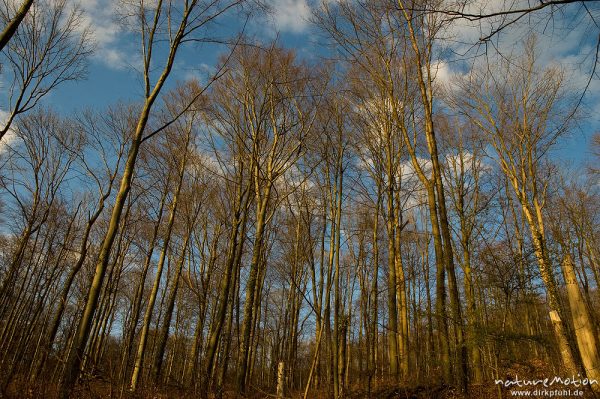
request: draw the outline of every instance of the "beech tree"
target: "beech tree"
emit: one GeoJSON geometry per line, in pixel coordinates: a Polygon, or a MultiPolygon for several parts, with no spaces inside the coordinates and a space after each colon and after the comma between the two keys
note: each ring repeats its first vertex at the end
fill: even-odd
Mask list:
{"type": "MultiPolygon", "coordinates": [[[[88,110],[66,110],[46,96],[67,81],[83,78],[90,49],[83,14],[69,0],[39,0],[17,16],[18,0],[1,10],[4,25],[17,24],[2,50],[9,120],[0,150],[0,395],[8,397],[313,397],[484,397],[513,395],[515,388],[492,383],[517,375],[519,379],[559,376],[581,378],[581,391],[597,390],[585,383],[598,378],[598,285],[600,281],[596,137],[579,163],[567,164],[561,145],[594,123],[591,118],[578,126],[581,93],[566,84],[566,73],[554,64],[538,66],[535,41],[526,41],[524,55],[499,55],[498,62],[484,65],[477,58],[459,75],[447,74],[447,34],[463,15],[451,12],[450,4],[437,1],[330,1],[309,5],[313,12],[311,29],[328,43],[312,53],[292,49],[291,33],[264,40],[254,12],[277,12],[279,5],[237,1],[120,1],[116,10],[123,31],[118,46],[138,40],[141,61],[128,72],[139,78],[141,98],[88,110]],[[207,79],[193,79],[186,71],[197,61],[183,49],[197,43],[220,54],[207,79]],[[231,39],[225,25],[255,32],[231,39]]],[[[497,14],[509,21],[559,3],[550,3],[497,14]]]]}
{"type": "MultiPolygon", "coordinates": [[[[3,49],[13,36],[29,10],[34,2],[34,0],[24,0],[16,11],[13,15],[2,15],[3,21],[6,25],[0,34],[0,51],[3,49]]],[[[6,10],[10,7],[5,7],[6,10]]]]}
{"type": "MultiPolygon", "coordinates": [[[[550,257],[544,210],[547,200],[548,177],[543,175],[551,169],[544,166],[544,159],[557,137],[564,133],[574,116],[564,95],[563,73],[557,68],[547,68],[541,74],[536,71],[536,66],[533,40],[529,40],[526,54],[517,62],[523,73],[518,76],[509,73],[505,65],[493,79],[480,72],[474,72],[470,81],[463,86],[466,102],[461,104],[465,112],[477,126],[485,132],[489,143],[494,150],[501,168],[514,192],[520,204],[529,229],[540,273],[546,289],[555,336],[565,368],[572,371],[577,369],[576,358],[568,338],[565,323],[565,305],[561,303],[550,257]],[[479,87],[477,96],[472,90],[479,87]]],[[[586,370],[594,378],[597,359],[597,352],[578,341],[579,351],[586,370]]],[[[576,284],[571,277],[570,261],[567,256],[566,262],[569,284],[576,284]]],[[[576,330],[576,335],[591,333],[583,328],[576,330]]],[[[578,312],[577,307],[571,311],[578,312]]]]}
{"type": "MultiPolygon", "coordinates": [[[[72,350],[67,361],[61,389],[61,396],[66,398],[77,380],[84,350],[89,338],[92,318],[95,311],[105,275],[109,257],[117,232],[122,212],[130,190],[139,149],[144,139],[160,131],[163,128],[147,133],[146,128],[151,110],[172,70],[179,47],[197,31],[201,31],[207,23],[238,3],[216,2],[205,8],[198,1],[191,0],[184,3],[179,17],[175,21],[175,4],[165,4],[161,1],[148,9],[143,1],[139,5],[139,9],[134,7],[136,12],[133,16],[141,26],[140,33],[142,48],[144,91],[144,100],[130,145],[119,188],[112,211],[110,223],[100,251],[96,270],[89,293],[84,313],[80,321],[72,350]],[[162,70],[155,82],[151,82],[150,68],[155,47],[161,43],[159,39],[163,24],[167,24],[168,29],[165,33],[168,40],[167,56],[164,62],[162,70]]],[[[201,90],[181,112],[192,106],[203,90],[201,90]]],[[[132,388],[135,385],[132,378],[132,388]]]]}
{"type": "MultiPolygon", "coordinates": [[[[0,59],[3,65],[2,72],[9,82],[6,100],[8,104],[6,120],[0,121],[0,141],[6,135],[17,116],[35,108],[46,95],[64,82],[81,80],[86,76],[87,60],[93,48],[90,29],[82,24],[82,11],[77,7],[71,7],[66,0],[52,1],[41,0],[32,5],[33,1],[25,1],[0,38],[1,47],[7,46],[0,59]],[[8,41],[8,35],[12,36],[10,42],[3,44],[4,40],[8,41]],[[15,28],[20,23],[20,29],[15,28]]],[[[10,10],[12,5],[5,4],[5,9],[10,10]]]]}

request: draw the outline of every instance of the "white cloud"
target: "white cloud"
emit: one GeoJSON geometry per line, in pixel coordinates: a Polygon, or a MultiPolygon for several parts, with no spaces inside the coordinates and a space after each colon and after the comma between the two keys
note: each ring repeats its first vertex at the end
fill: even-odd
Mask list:
{"type": "Polygon", "coordinates": [[[178,63],[175,70],[177,75],[177,79],[182,79],[186,81],[196,80],[203,85],[207,84],[213,76],[217,71],[215,67],[210,65],[206,63],[193,64],[189,62],[188,63],[183,57],[178,63]]]}
{"type": "MultiPolygon", "coordinates": [[[[13,129],[9,129],[1,140],[0,143],[0,155],[6,152],[7,148],[12,145],[18,140],[18,136],[16,134],[13,129]]],[[[6,111],[0,110],[0,126],[4,127],[7,122],[9,115],[6,111]]]]}
{"type": "MultiPolygon", "coordinates": [[[[77,8],[81,13],[78,19],[78,23],[75,28],[80,33],[87,31],[89,37],[94,43],[96,47],[93,58],[97,61],[103,63],[112,68],[119,69],[126,67],[126,61],[125,52],[117,48],[118,42],[123,33],[121,27],[116,23],[115,14],[116,11],[122,1],[118,0],[74,0],[76,1],[66,3],[66,11],[70,12],[77,8]]],[[[55,0],[47,0],[44,2],[35,2],[33,6],[42,8],[52,6],[60,3],[55,0]]],[[[16,9],[23,2],[19,0],[10,0],[11,5],[16,9]]]]}
{"type": "MultiPolygon", "coordinates": [[[[418,177],[417,172],[412,162],[407,160],[402,162],[399,166],[402,180],[407,181],[417,181],[418,177]]],[[[417,156],[417,162],[420,168],[427,177],[430,177],[432,166],[431,160],[429,159],[417,156]]]]}
{"type": "Polygon", "coordinates": [[[452,69],[447,61],[438,60],[431,63],[431,71],[435,88],[439,89],[444,88],[452,88],[457,79],[465,75],[459,71],[452,69]]]}
{"type": "MultiPolygon", "coordinates": [[[[554,9],[549,7],[530,13],[526,17],[502,30],[485,43],[479,42],[511,18],[501,16],[472,21],[465,19],[456,19],[446,27],[444,35],[447,39],[439,50],[446,55],[452,53],[437,64],[438,75],[436,81],[452,80],[453,72],[467,73],[469,69],[499,62],[504,57],[523,55],[525,42],[533,33],[536,37],[536,46],[537,62],[540,68],[550,65],[558,65],[565,70],[565,80],[573,94],[581,93],[589,81],[595,57],[595,49],[598,31],[591,18],[578,4],[564,6],[559,12],[552,13],[554,9]],[[447,69],[448,62],[456,62],[451,69],[447,69]]],[[[504,10],[525,9],[533,5],[527,0],[475,0],[466,3],[465,13],[486,14],[504,10]]],[[[597,77],[591,80],[586,96],[586,102],[592,109],[600,105],[600,81],[597,77]]],[[[446,6],[451,9],[457,9],[456,0],[447,0],[446,6]]],[[[593,8],[590,14],[597,13],[597,8],[593,8]]]]}
{"type": "Polygon", "coordinates": [[[119,46],[119,40],[124,33],[120,26],[116,23],[115,18],[118,2],[109,0],[79,0],[78,4],[80,5],[83,11],[81,28],[88,27],[91,29],[91,35],[95,43],[96,47],[94,58],[98,61],[113,69],[122,69],[128,66],[126,54],[119,46]]]}
{"type": "Polygon", "coordinates": [[[443,61],[437,61],[432,64],[432,69],[434,77],[434,80],[443,84],[448,83],[450,79],[451,75],[451,71],[450,71],[447,63],[443,61]]]}
{"type": "Polygon", "coordinates": [[[310,6],[306,0],[268,0],[270,8],[272,22],[276,30],[282,32],[286,32],[300,33],[306,31],[309,25],[309,19],[311,12],[310,6]]]}

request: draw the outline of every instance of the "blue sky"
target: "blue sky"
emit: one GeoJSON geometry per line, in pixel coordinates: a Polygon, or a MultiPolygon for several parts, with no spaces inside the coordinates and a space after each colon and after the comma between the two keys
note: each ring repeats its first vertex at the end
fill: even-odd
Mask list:
{"type": "MultiPolygon", "coordinates": [[[[115,20],[118,0],[80,0],[87,24],[92,27],[97,48],[90,62],[88,79],[83,81],[62,85],[45,100],[47,104],[57,108],[60,112],[69,113],[85,107],[101,108],[119,101],[134,101],[142,98],[142,81],[134,66],[140,62],[139,45],[134,36],[126,32],[115,20]]],[[[523,24],[512,26],[495,39],[494,45],[506,52],[518,52],[532,25],[537,32],[541,58],[544,63],[558,63],[564,67],[574,92],[580,91],[589,78],[593,59],[591,57],[599,29],[593,27],[591,17],[600,14],[600,4],[588,4],[590,11],[589,15],[578,5],[564,8],[559,17],[552,20],[549,26],[549,12],[541,12],[523,24]]],[[[251,20],[247,27],[247,33],[259,40],[269,41],[276,37],[282,45],[295,48],[300,56],[314,61],[325,50],[319,46],[319,36],[308,21],[315,3],[308,0],[267,0],[271,7],[272,14],[251,20]]],[[[584,102],[582,129],[561,142],[558,147],[558,152],[565,162],[579,164],[590,157],[587,147],[592,133],[600,130],[600,79],[596,78],[592,80],[584,102]]],[[[181,80],[196,77],[202,80],[212,70],[224,48],[215,46],[198,47],[193,44],[187,44],[178,56],[174,70],[169,82],[169,87],[181,80]]],[[[483,52],[483,47],[472,48],[478,37],[497,21],[490,20],[483,23],[459,21],[450,27],[446,33],[452,41],[446,46],[456,53],[465,53],[469,48],[468,56],[483,52]]],[[[464,72],[469,65],[451,51],[445,51],[438,61],[438,77],[440,81],[452,81],[453,76],[464,72]]],[[[219,36],[227,36],[239,30],[240,18],[230,17],[223,20],[215,29],[219,36]]],[[[482,1],[486,11],[494,11],[505,6],[505,0],[482,1]]],[[[516,0],[524,5],[526,1],[516,0]]]]}
{"type": "MultiPolygon", "coordinates": [[[[66,84],[52,93],[52,105],[67,113],[83,106],[99,107],[113,103],[117,100],[126,101],[140,99],[142,95],[142,82],[140,73],[134,69],[140,61],[138,38],[126,32],[115,20],[118,6],[116,0],[78,0],[83,9],[86,22],[92,29],[96,47],[95,52],[91,59],[88,79],[75,83],[66,84]]],[[[272,14],[253,17],[247,25],[245,33],[262,41],[269,41],[277,38],[282,45],[295,48],[306,57],[314,59],[311,49],[314,45],[314,35],[309,33],[312,29],[308,21],[312,8],[303,0],[269,0],[272,7],[272,14]]],[[[185,44],[181,49],[176,60],[174,70],[169,80],[169,87],[178,81],[194,78],[205,79],[213,69],[220,55],[226,51],[226,46],[185,44]]],[[[233,15],[222,19],[213,31],[220,37],[230,37],[241,30],[243,16],[233,15]]]]}

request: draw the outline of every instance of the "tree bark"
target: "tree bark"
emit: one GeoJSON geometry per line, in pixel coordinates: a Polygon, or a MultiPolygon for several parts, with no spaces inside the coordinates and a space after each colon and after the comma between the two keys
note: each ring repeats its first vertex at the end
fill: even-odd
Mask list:
{"type": "MultiPolygon", "coordinates": [[[[597,345],[596,334],[593,321],[580,290],[577,280],[572,259],[570,254],[566,252],[562,264],[562,269],[567,289],[567,296],[569,301],[573,324],[580,355],[585,369],[586,377],[591,380],[595,380],[600,381],[600,356],[597,345]]],[[[590,387],[596,391],[600,390],[599,384],[594,384],[590,387]]]]}
{"type": "Polygon", "coordinates": [[[161,281],[164,264],[169,247],[177,211],[179,197],[183,183],[185,169],[187,162],[187,148],[182,160],[181,160],[179,168],[178,183],[172,200],[170,213],[162,249],[158,263],[155,278],[146,309],[143,321],[134,368],[129,387],[131,391],[136,391],[139,379],[139,375],[142,369],[146,346],[154,307],[161,281]]]}
{"type": "Polygon", "coordinates": [[[0,35],[0,52],[6,46],[16,31],[18,27],[24,19],[29,10],[34,2],[34,0],[24,0],[17,12],[9,22],[0,35]]]}

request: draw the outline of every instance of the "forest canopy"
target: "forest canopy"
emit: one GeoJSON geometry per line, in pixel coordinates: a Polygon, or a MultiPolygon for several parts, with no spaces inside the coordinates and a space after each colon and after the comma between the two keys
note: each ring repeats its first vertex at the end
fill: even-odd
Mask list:
{"type": "Polygon", "coordinates": [[[592,1],[313,0],[0,0],[0,397],[17,398],[222,398],[245,397],[309,398],[502,398],[526,389],[518,381],[556,380],[554,388],[578,389],[591,397],[600,391],[600,139],[598,57],[600,46],[600,6],[592,1]]]}

